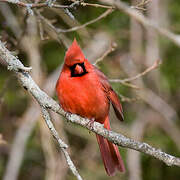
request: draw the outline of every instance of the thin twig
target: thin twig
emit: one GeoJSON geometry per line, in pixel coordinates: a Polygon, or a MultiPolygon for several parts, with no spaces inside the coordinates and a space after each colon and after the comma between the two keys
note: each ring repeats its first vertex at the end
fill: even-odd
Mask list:
{"type": "Polygon", "coordinates": [[[88,3],[82,1],[72,0],[71,1],[79,5],[85,6],[89,6],[98,8],[98,7],[102,8],[111,9],[113,8],[113,6],[109,6],[100,4],[88,3]]]}
{"type": "Polygon", "coordinates": [[[68,32],[72,32],[85,27],[98,21],[103,18],[104,18],[108,15],[113,12],[113,9],[112,8],[107,10],[106,11],[96,18],[83,24],[79,26],[74,27],[69,29],[63,29],[65,30],[61,29],[57,29],[57,32],[60,33],[64,32],[64,33],[68,32]]]}
{"type": "Polygon", "coordinates": [[[136,89],[140,89],[139,87],[133,84],[127,83],[129,82],[137,79],[145,75],[151,71],[157,68],[161,63],[161,62],[162,61],[158,60],[154,62],[152,66],[148,67],[146,70],[141,73],[140,73],[135,76],[128,78],[120,80],[122,79],[109,79],[110,82],[113,82],[120,83],[126,86],[136,89]]]}
{"type": "Polygon", "coordinates": [[[135,80],[145,75],[151,71],[157,68],[157,66],[158,68],[161,63],[161,62],[162,61],[158,60],[154,62],[152,66],[148,67],[146,70],[141,73],[140,73],[135,76],[128,78],[122,80],[122,82],[127,82],[135,80]]]}
{"type": "Polygon", "coordinates": [[[57,132],[54,127],[53,123],[51,121],[50,116],[47,110],[43,107],[41,107],[42,112],[44,120],[45,120],[47,125],[51,132],[53,136],[57,141],[61,149],[62,148],[67,149],[68,147],[68,145],[63,142],[60,138],[57,132]]]}
{"type": "Polygon", "coordinates": [[[111,43],[111,44],[107,51],[105,51],[103,55],[99,58],[98,58],[94,64],[95,65],[96,65],[100,62],[110,53],[114,51],[117,46],[117,44],[115,43],[111,43]]]}
{"type": "Polygon", "coordinates": [[[118,95],[121,99],[121,102],[128,102],[129,103],[134,102],[140,100],[140,97],[136,98],[130,98],[125,96],[118,93],[118,95]]]}
{"type": "Polygon", "coordinates": [[[118,79],[109,79],[109,82],[120,83],[125,86],[138,90],[141,90],[139,89],[141,88],[136,85],[126,82],[122,81],[124,80],[118,79]]]}
{"type": "Polygon", "coordinates": [[[80,5],[85,6],[89,6],[98,8],[99,7],[109,9],[113,9],[115,7],[103,5],[99,4],[95,4],[89,3],[81,2],[80,5]]]}
{"type": "Polygon", "coordinates": [[[36,8],[48,7],[51,8],[63,8],[61,9],[68,8],[73,8],[67,5],[52,4],[51,5],[50,7],[47,3],[26,3],[16,0],[0,0],[0,2],[3,2],[15,4],[15,5],[27,8],[27,7],[36,8]]]}
{"type": "MultiPolygon", "coordinates": [[[[35,10],[35,12],[39,19],[42,20],[43,23],[48,27],[53,30],[53,31],[56,35],[56,38],[55,39],[59,42],[66,48],[67,48],[67,46],[66,42],[62,40],[62,35],[60,36],[56,27],[52,25],[53,24],[49,21],[51,20],[46,19],[43,15],[42,16],[38,10],[35,10]]],[[[46,29],[47,28],[43,29],[46,30],[46,29]]]]}
{"type": "Polygon", "coordinates": [[[152,0],[142,0],[141,2],[134,6],[131,6],[132,9],[134,9],[146,11],[146,8],[143,7],[145,6],[152,0]]]}
{"type": "MultiPolygon", "coordinates": [[[[100,62],[110,53],[115,50],[115,49],[117,45],[116,43],[112,43],[108,50],[99,58],[98,58],[94,64],[95,65],[96,65],[100,62]]],[[[124,85],[125,86],[127,86],[131,88],[138,89],[136,90],[141,89],[133,84],[127,83],[128,82],[123,82],[123,80],[118,80],[120,79],[116,80],[118,79],[109,79],[110,82],[118,82],[124,85]]],[[[127,100],[129,98],[126,98],[126,100],[125,99],[124,97],[123,99],[125,101],[130,101],[131,100],[127,100]]]]}
{"type": "MultiPolygon", "coordinates": [[[[57,28],[51,24],[51,22],[42,15],[41,15],[39,11],[35,11],[35,12],[38,16],[49,28],[53,30],[56,34],[57,35],[61,34],[62,32],[66,33],[64,32],[72,32],[78,30],[82,28],[84,28],[89,25],[98,21],[103,18],[104,18],[113,11],[111,10],[113,9],[109,9],[102,14],[96,18],[82,25],[73,27],[74,28],[67,29],[63,29],[57,28]]],[[[61,38],[60,41],[62,41],[61,38]]],[[[58,38],[59,40],[59,35],[58,38]]]]}
{"type": "Polygon", "coordinates": [[[41,107],[43,117],[46,122],[46,123],[52,134],[57,141],[59,145],[59,146],[64,154],[65,157],[68,165],[73,174],[75,175],[78,180],[82,180],[82,179],[70,157],[67,151],[68,146],[61,140],[57,132],[54,127],[53,122],[52,124],[51,119],[48,111],[43,107],[41,107]]]}
{"type": "Polygon", "coordinates": [[[34,8],[42,8],[44,7],[49,8],[66,9],[71,9],[75,8],[75,6],[79,5],[86,6],[90,6],[98,8],[98,7],[108,9],[114,9],[112,8],[114,7],[105,5],[97,4],[87,3],[79,1],[71,1],[75,3],[73,3],[69,5],[65,5],[55,4],[55,2],[50,2],[52,3],[47,2],[43,3],[25,3],[21,1],[15,0],[0,0],[0,2],[2,2],[14,4],[18,6],[24,7],[27,8],[27,7],[34,8]]]}
{"type": "MultiPolygon", "coordinates": [[[[18,78],[23,87],[25,87],[34,97],[40,105],[41,107],[48,108],[62,115],[71,122],[74,123],[78,124],[106,138],[110,141],[120,146],[136,150],[152,156],[162,161],[168,165],[171,166],[171,165],[175,165],[180,167],[180,158],[173,156],[161,151],[160,149],[157,149],[151,146],[146,143],[142,143],[126,137],[122,135],[112,131],[110,131],[104,128],[103,125],[97,122],[94,122],[93,127],[89,127],[88,128],[87,123],[91,121],[89,120],[81,117],[74,114],[70,114],[66,112],[52,99],[44,92],[39,88],[28,73],[24,73],[17,71],[17,67],[15,66],[12,70],[15,71],[18,78]]],[[[17,58],[12,56],[8,50],[5,47],[1,41],[0,42],[0,57],[10,65],[13,67],[12,60],[13,57],[14,60],[16,65],[18,64],[23,67],[23,65],[17,58]]]]}

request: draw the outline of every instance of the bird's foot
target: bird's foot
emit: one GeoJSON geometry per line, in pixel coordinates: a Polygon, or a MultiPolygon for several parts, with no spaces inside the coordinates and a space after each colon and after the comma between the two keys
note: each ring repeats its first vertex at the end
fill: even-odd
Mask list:
{"type": "Polygon", "coordinates": [[[93,129],[93,125],[95,121],[95,118],[94,118],[90,119],[90,120],[87,124],[86,126],[90,128],[91,129],[93,129]]]}

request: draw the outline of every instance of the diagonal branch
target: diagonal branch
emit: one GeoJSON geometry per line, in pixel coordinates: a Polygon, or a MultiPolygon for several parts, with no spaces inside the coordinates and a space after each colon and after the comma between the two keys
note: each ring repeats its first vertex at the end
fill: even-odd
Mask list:
{"type": "Polygon", "coordinates": [[[110,53],[114,51],[117,46],[118,45],[114,42],[112,42],[110,46],[107,50],[108,51],[105,51],[103,55],[95,61],[94,65],[96,65],[100,62],[110,53]]]}
{"type": "Polygon", "coordinates": [[[62,151],[63,152],[69,167],[74,175],[75,175],[78,180],[82,180],[82,179],[76,168],[71,159],[68,152],[67,151],[68,146],[61,140],[57,132],[54,127],[53,122],[52,124],[51,119],[49,113],[46,108],[42,107],[41,108],[43,117],[45,120],[47,125],[51,132],[53,136],[57,141],[62,151]]]}
{"type": "Polygon", "coordinates": [[[98,21],[101,19],[105,18],[106,16],[113,12],[113,9],[109,9],[107,10],[101,14],[101,15],[96,18],[85,23],[81,25],[77,26],[74,27],[69,29],[65,29],[55,28],[52,24],[48,23],[48,20],[43,17],[45,16],[43,16],[39,13],[35,12],[38,14],[39,18],[46,22],[51,28],[52,29],[58,34],[60,33],[64,33],[76,31],[85,27],[98,21]]]}
{"type": "Polygon", "coordinates": [[[136,150],[152,156],[162,161],[168,165],[170,166],[175,165],[180,167],[180,158],[170,155],[162,151],[151,146],[146,143],[142,143],[134,140],[112,131],[110,131],[104,128],[102,124],[95,122],[94,123],[92,129],[91,127],[87,127],[87,122],[88,124],[89,120],[76,115],[65,112],[59,105],[58,103],[51,98],[44,92],[40,89],[30,76],[28,72],[17,71],[18,65],[23,68],[23,64],[19,61],[17,57],[12,56],[11,54],[3,44],[0,40],[0,58],[1,58],[5,61],[12,67],[11,70],[13,70],[16,74],[21,84],[36,100],[40,105],[41,107],[48,108],[60,114],[65,117],[69,121],[80,125],[106,138],[110,141],[120,146],[136,150]],[[16,65],[14,69],[14,64],[16,65]]]}
{"type": "Polygon", "coordinates": [[[89,6],[99,8],[97,7],[108,9],[112,9],[113,7],[112,6],[108,6],[100,4],[88,3],[87,3],[83,1],[73,0],[69,0],[77,4],[84,6],[89,6]]]}
{"type": "Polygon", "coordinates": [[[128,78],[124,79],[123,78],[123,82],[127,82],[135,80],[145,75],[151,71],[157,68],[161,63],[161,61],[160,60],[156,60],[152,65],[153,66],[148,67],[147,69],[133,77],[128,78]]]}
{"type": "MultiPolygon", "coordinates": [[[[160,60],[156,60],[153,64],[142,72],[132,77],[124,79],[111,79],[108,81],[113,82],[118,82],[123,84],[128,82],[133,81],[145,75],[151,71],[157,68],[161,63],[161,61],[160,60]]],[[[134,86],[136,87],[135,84],[134,86]]],[[[131,83],[130,85],[132,85],[131,83]]]]}

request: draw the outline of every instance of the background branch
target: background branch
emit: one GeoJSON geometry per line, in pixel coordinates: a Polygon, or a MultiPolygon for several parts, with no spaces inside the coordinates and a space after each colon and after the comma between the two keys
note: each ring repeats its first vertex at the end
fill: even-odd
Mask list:
{"type": "Polygon", "coordinates": [[[131,17],[132,17],[139,22],[146,28],[152,28],[158,32],[160,34],[166,37],[173,42],[178,46],[180,46],[180,35],[177,35],[170,31],[157,25],[155,21],[150,20],[143,15],[139,12],[136,10],[131,8],[123,2],[119,0],[120,1],[114,0],[99,0],[99,1],[109,5],[113,6],[122,11],[131,17]]]}

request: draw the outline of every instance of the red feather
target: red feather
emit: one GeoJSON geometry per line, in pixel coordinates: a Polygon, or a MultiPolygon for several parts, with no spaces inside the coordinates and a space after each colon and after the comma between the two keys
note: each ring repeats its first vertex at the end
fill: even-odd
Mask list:
{"type": "MultiPolygon", "coordinates": [[[[112,103],[115,112],[118,119],[123,120],[122,106],[121,105],[117,95],[113,90],[108,81],[105,75],[94,66],[88,62],[85,58],[75,39],[74,41],[66,53],[64,65],[61,73],[56,85],[56,89],[59,101],[62,107],[65,111],[80,115],[80,116],[95,120],[96,121],[103,124],[105,128],[110,130],[109,113],[110,103],[112,103]]],[[[110,142],[106,139],[101,136],[96,135],[100,149],[101,154],[107,174],[111,176],[115,174],[116,170],[125,171],[124,165],[119,152],[118,147],[110,142]]]]}
{"type": "Polygon", "coordinates": [[[103,86],[105,91],[106,91],[107,96],[112,104],[117,117],[118,117],[119,120],[123,121],[124,119],[122,107],[117,94],[114,92],[108,81],[108,80],[104,74],[94,66],[94,68],[99,77],[101,82],[103,86]]]}

